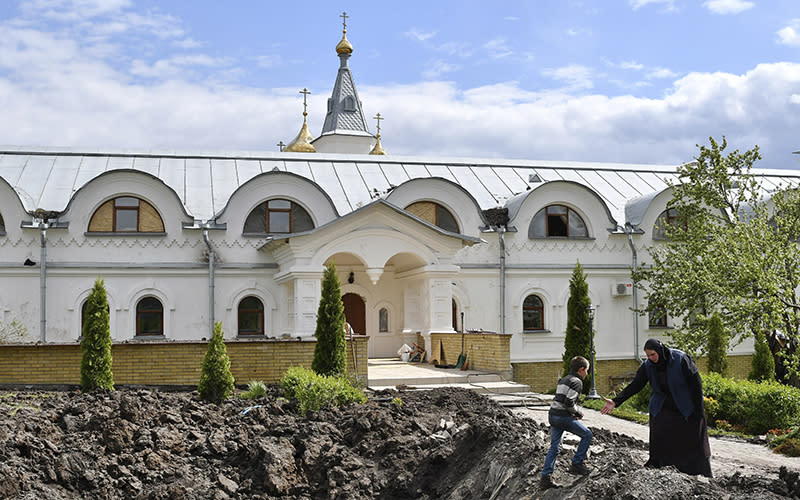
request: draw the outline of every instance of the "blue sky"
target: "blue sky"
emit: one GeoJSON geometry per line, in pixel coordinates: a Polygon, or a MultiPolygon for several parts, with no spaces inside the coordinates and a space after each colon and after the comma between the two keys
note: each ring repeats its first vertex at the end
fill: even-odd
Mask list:
{"type": "Polygon", "coordinates": [[[761,148],[763,168],[799,168],[800,126],[800,3],[795,0],[574,0],[386,2],[273,2],[263,1],[6,0],[0,3],[0,143],[10,145],[197,150],[277,150],[276,143],[292,141],[302,121],[302,87],[310,89],[308,124],[313,135],[319,134],[339,62],[334,49],[341,36],[341,11],[348,13],[348,37],[355,49],[350,63],[366,115],[382,114],[382,142],[389,154],[671,164],[691,160],[708,137],[726,135],[733,149],[761,148]]]}

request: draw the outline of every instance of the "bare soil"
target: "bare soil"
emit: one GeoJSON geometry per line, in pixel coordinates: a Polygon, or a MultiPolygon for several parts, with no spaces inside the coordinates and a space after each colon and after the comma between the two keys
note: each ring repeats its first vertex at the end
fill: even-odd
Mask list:
{"type": "Polygon", "coordinates": [[[360,499],[526,499],[530,498],[619,499],[767,499],[800,497],[800,483],[797,472],[788,468],[758,466],[739,471],[728,470],[712,479],[689,476],[670,469],[645,469],[646,442],[598,427],[588,464],[595,469],[588,477],[571,476],[567,471],[572,451],[566,446],[554,476],[563,487],[544,491],[538,487],[539,475],[549,443],[546,425],[516,414],[471,391],[450,388],[399,393],[383,391],[364,404],[300,415],[294,403],[284,400],[280,388],[272,387],[269,397],[254,400],[230,399],[219,406],[199,401],[196,394],[127,389],[110,392],[0,392],[0,498],[35,499],[360,499]]]}

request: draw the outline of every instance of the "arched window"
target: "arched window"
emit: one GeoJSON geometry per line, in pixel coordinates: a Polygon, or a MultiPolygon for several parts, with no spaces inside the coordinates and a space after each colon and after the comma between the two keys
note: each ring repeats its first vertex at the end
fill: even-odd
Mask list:
{"type": "Polygon", "coordinates": [[[656,305],[650,309],[648,317],[649,319],[648,324],[650,328],[668,328],[668,318],[666,308],[660,305],[656,305]]]}
{"type": "Polygon", "coordinates": [[[314,229],[313,221],[307,211],[301,206],[289,200],[283,199],[273,199],[262,203],[255,207],[248,216],[245,222],[244,229],[244,234],[293,233],[314,229]]]}
{"type": "MultiPolygon", "coordinates": [[[[661,213],[656,220],[653,230],[653,240],[663,240],[667,239],[667,232],[669,227],[674,226],[681,223],[680,222],[677,209],[673,208],[669,208],[661,213]]],[[[685,222],[682,226],[686,227],[685,222]]]]}
{"type": "Polygon", "coordinates": [[[345,111],[356,111],[356,109],[354,97],[350,96],[346,96],[343,101],[343,107],[345,111]]]}
{"type": "Polygon", "coordinates": [[[387,308],[381,308],[378,313],[379,325],[379,332],[389,332],[389,312],[387,308]]]}
{"type": "Polygon", "coordinates": [[[448,209],[437,203],[429,201],[415,202],[404,209],[419,218],[437,226],[442,229],[451,232],[457,233],[461,232],[455,218],[448,209]]]}
{"type": "Polygon", "coordinates": [[[253,296],[249,296],[240,301],[238,308],[238,335],[264,335],[264,307],[262,301],[258,298],[253,296]]]}
{"type": "Polygon", "coordinates": [[[163,307],[161,303],[157,298],[151,296],[143,298],[137,303],[136,310],[136,336],[164,336],[163,321],[163,307]]]}
{"type": "Polygon", "coordinates": [[[554,237],[577,238],[588,238],[588,230],[582,218],[572,209],[564,205],[554,204],[544,208],[535,214],[529,228],[529,238],[549,238],[554,237]]]}
{"type": "Polygon", "coordinates": [[[527,332],[544,330],[544,309],[542,299],[536,295],[528,295],[523,302],[523,330],[527,332]]]}
{"type": "Polygon", "coordinates": [[[138,198],[130,196],[122,196],[107,201],[100,206],[91,217],[88,232],[141,233],[164,233],[164,223],[155,208],[147,202],[138,198]]]}
{"type": "Polygon", "coordinates": [[[4,221],[2,217],[2,214],[0,214],[0,234],[6,233],[5,232],[5,228],[4,221]]]}

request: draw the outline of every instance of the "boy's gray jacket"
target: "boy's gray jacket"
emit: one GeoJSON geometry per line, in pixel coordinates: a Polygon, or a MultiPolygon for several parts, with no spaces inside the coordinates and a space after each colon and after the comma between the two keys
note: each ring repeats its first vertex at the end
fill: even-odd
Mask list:
{"type": "Polygon", "coordinates": [[[555,396],[551,403],[549,412],[554,415],[565,416],[572,416],[580,418],[584,415],[576,403],[583,389],[583,384],[581,378],[573,373],[571,373],[560,379],[558,383],[555,396]]]}

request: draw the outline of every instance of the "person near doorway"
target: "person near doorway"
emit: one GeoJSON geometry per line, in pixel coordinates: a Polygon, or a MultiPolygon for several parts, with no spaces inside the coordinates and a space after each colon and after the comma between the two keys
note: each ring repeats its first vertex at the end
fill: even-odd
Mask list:
{"type": "Polygon", "coordinates": [[[560,451],[564,432],[568,431],[580,437],[580,441],[569,470],[572,474],[588,475],[592,469],[583,464],[593,437],[592,432],[579,421],[583,417],[583,413],[577,405],[577,401],[583,389],[583,380],[587,375],[589,364],[588,360],[581,356],[575,356],[570,361],[570,373],[559,380],[548,414],[550,429],[551,445],[546,457],[542,472],[540,484],[545,489],[557,487],[551,477],[555,467],[557,456],[560,451]]]}

